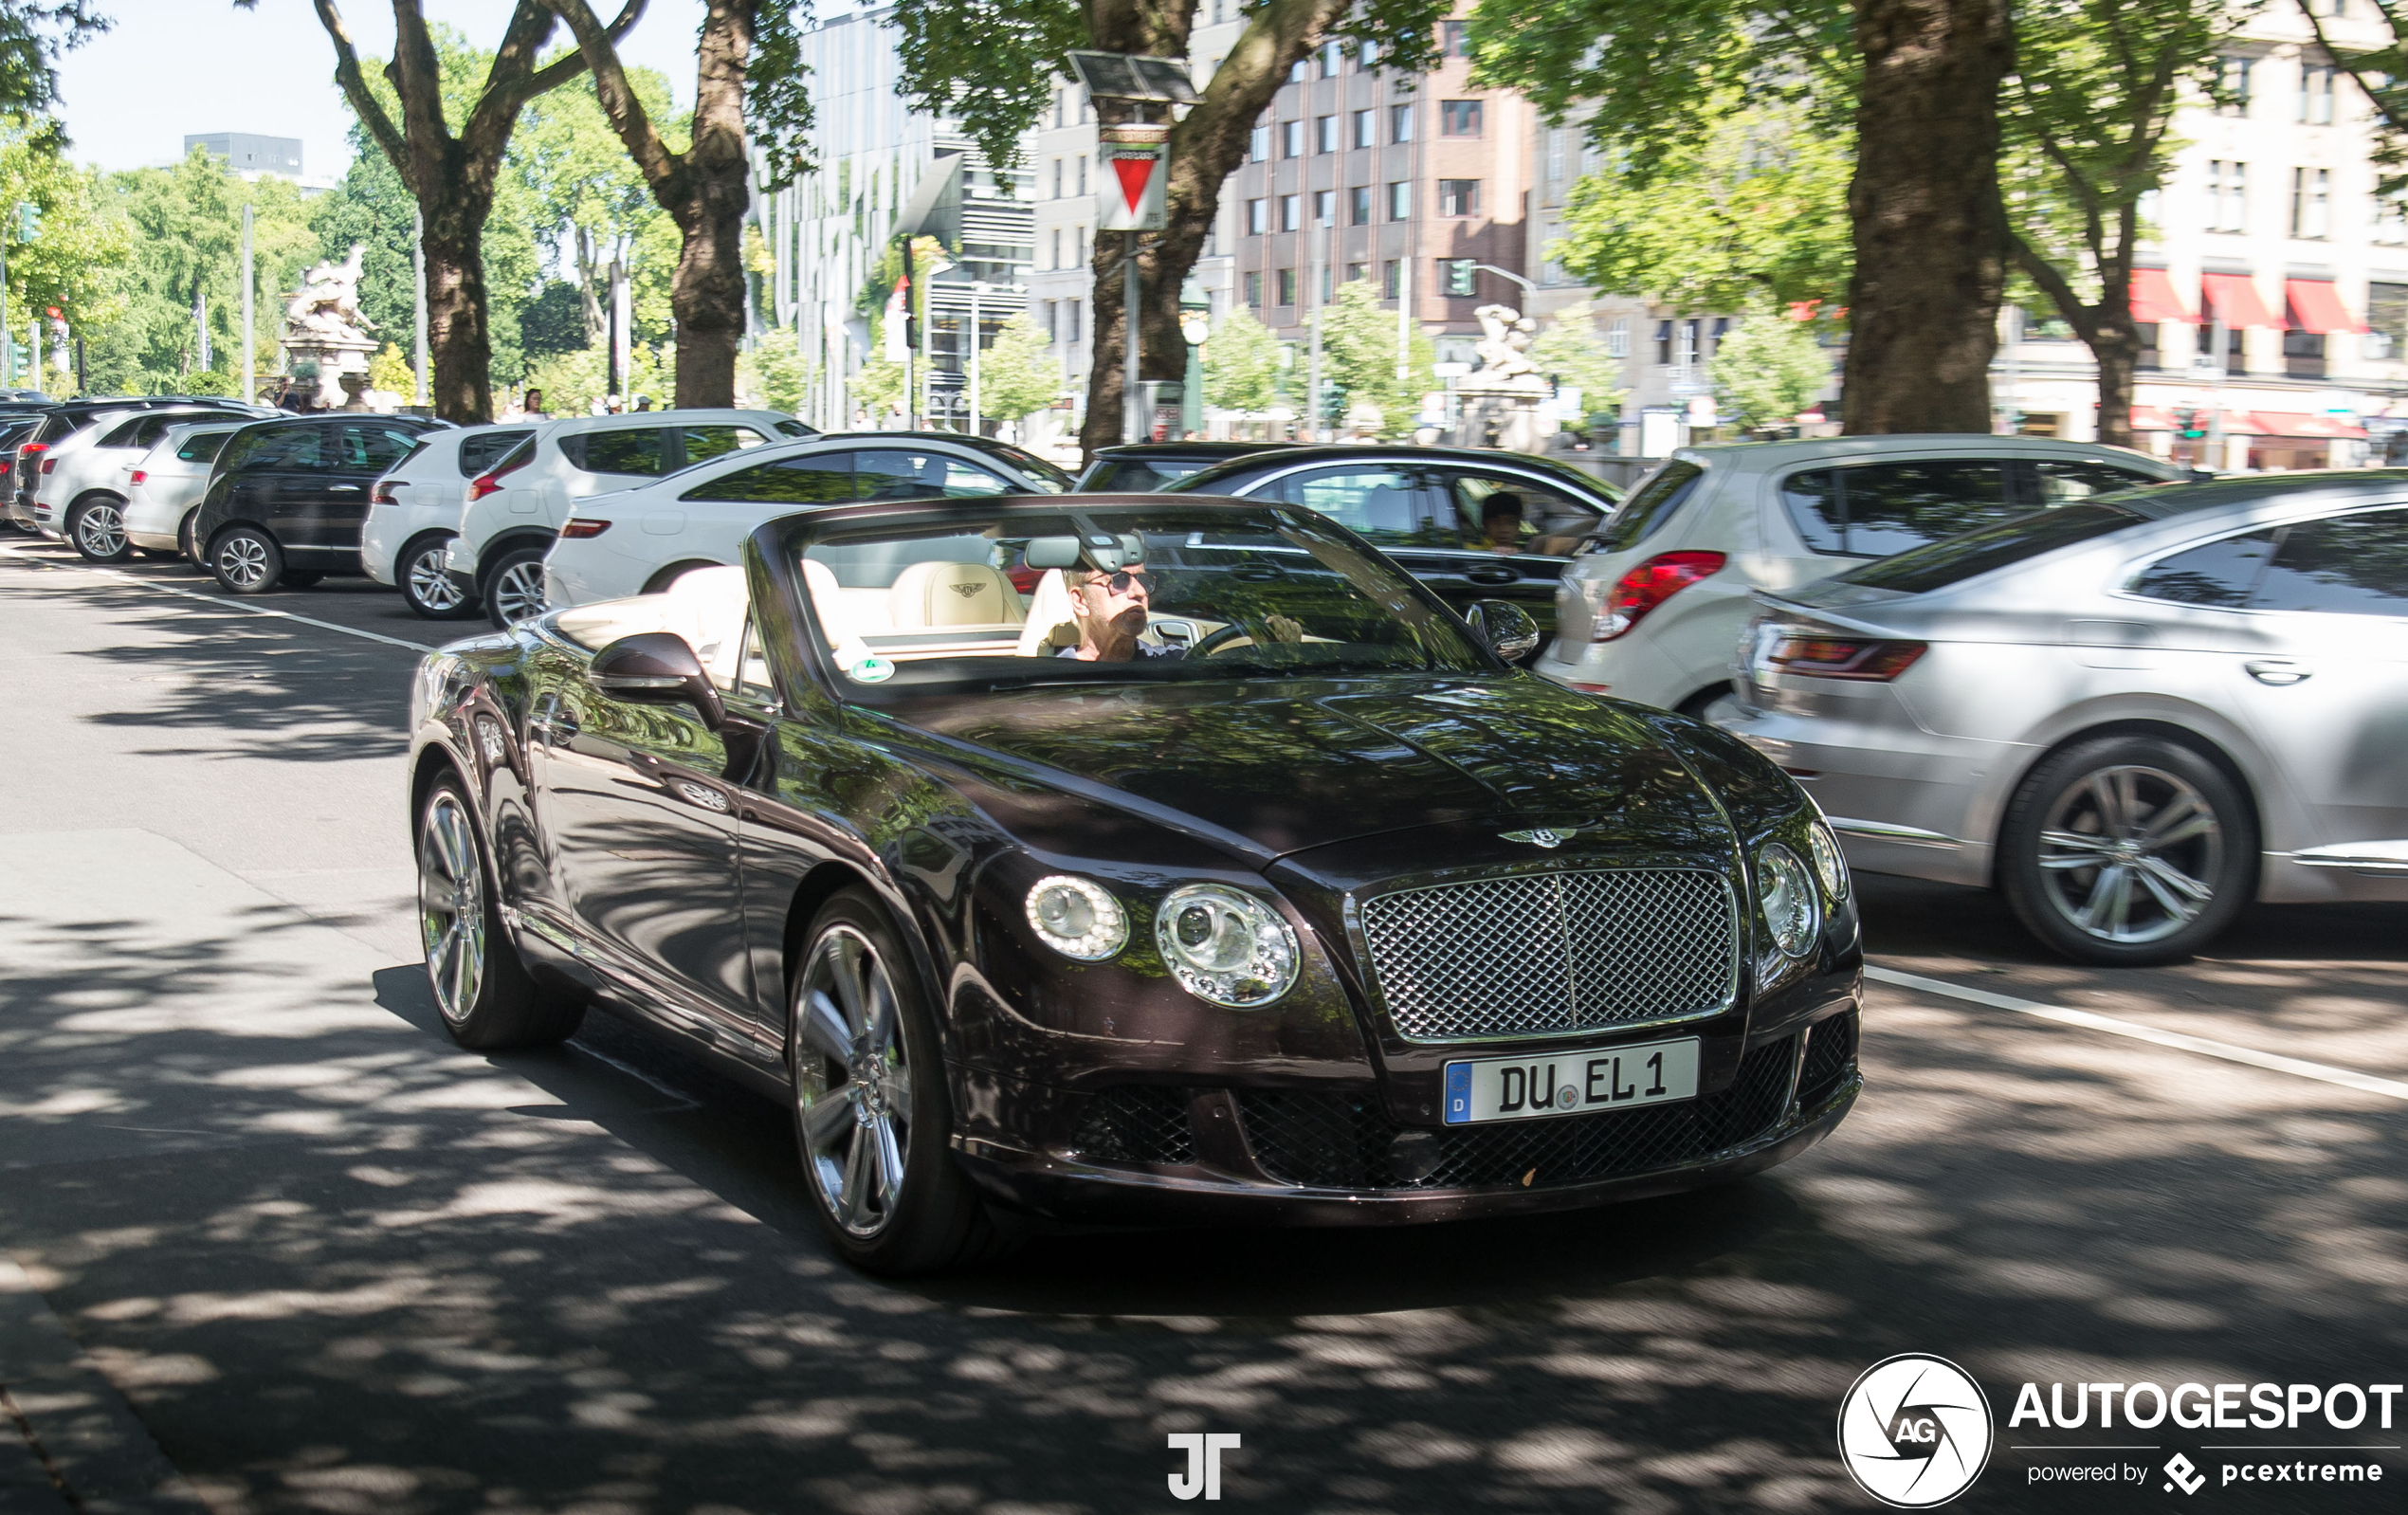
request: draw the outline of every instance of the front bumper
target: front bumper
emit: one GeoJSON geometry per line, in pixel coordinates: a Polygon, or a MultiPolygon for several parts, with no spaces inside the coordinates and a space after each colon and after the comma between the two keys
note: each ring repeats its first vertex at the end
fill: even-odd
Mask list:
{"type": "MultiPolygon", "coordinates": [[[[1307,1092],[1284,1097],[1320,1100],[1345,1118],[1317,1130],[1271,1132],[1267,1099],[1283,1091],[1179,1089],[1191,1124],[1184,1162],[1098,1158],[1077,1149],[1028,1152],[971,1134],[957,1139],[957,1158],[984,1193],[1002,1206],[1066,1222],[1094,1224],[1317,1226],[1408,1224],[1568,1211],[1706,1187],[1775,1166],[1814,1146],[1844,1119],[1863,1086],[1856,1060],[1857,1015],[1853,1004],[1808,1028],[1789,1030],[1751,1050],[1731,1087],[1679,1104],[1543,1120],[1451,1127],[1401,1127],[1377,1114],[1377,1098],[1307,1092]],[[1399,1136],[1438,1171],[1418,1179],[1402,1174],[1390,1156],[1399,1136]]],[[[1177,1144],[1176,1128],[1127,1127],[1115,1141],[1177,1144]]],[[[1086,1146],[1096,1123],[1092,1106],[1078,1126],[1086,1146]]]]}

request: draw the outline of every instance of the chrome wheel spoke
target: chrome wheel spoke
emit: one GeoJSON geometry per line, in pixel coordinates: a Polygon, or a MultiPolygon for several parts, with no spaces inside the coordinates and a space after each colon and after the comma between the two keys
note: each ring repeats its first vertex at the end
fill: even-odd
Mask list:
{"type": "Polygon", "coordinates": [[[833,1200],[839,1220],[849,1229],[859,1230],[864,1219],[864,1202],[874,1166],[867,1133],[857,1127],[844,1159],[842,1184],[833,1200]]]}
{"type": "Polygon", "coordinates": [[[2082,927],[2096,934],[2113,937],[2121,935],[2128,913],[2130,878],[2128,869],[2120,865],[2110,864],[2102,867],[2092,885],[2088,900],[2074,919],[2082,927]]]}
{"type": "Polygon", "coordinates": [[[2139,838],[2143,847],[2152,851],[2161,851],[2189,839],[2215,831],[2218,829],[2213,812],[2195,794],[2184,793],[2170,800],[2152,816],[2139,838]]]}
{"type": "Polygon", "coordinates": [[[2044,848],[2053,848],[2074,855],[2051,857],[2044,851],[2041,861],[2043,868],[2079,868],[2098,866],[2113,849],[2113,843],[2107,838],[2091,833],[2061,831],[2043,831],[2040,837],[2044,848]]]}
{"type": "Polygon", "coordinates": [[[2187,922],[2196,916],[2204,902],[2192,899],[2162,879],[2155,870],[2144,864],[2136,873],[2139,882],[2157,902],[2169,918],[2187,922]]]}
{"type": "Polygon", "coordinates": [[[2154,887],[2161,885],[2171,889],[2189,902],[2193,907],[2189,913],[2196,913],[2196,907],[2213,900],[2213,888],[2160,857],[2148,856],[2141,860],[2138,866],[2140,876],[2154,887]]]}
{"type": "Polygon", "coordinates": [[[907,1072],[899,1068],[892,1071],[884,1084],[885,1103],[894,1122],[907,1133],[912,1120],[912,1102],[907,1072]]]}
{"type": "Polygon", "coordinates": [[[792,1033],[797,1132],[808,1174],[830,1219],[851,1235],[866,1238],[877,1234],[895,1215],[898,1197],[909,1180],[907,1154],[913,1109],[903,1041],[903,1007],[877,941],[850,925],[839,923],[825,930],[811,949],[794,998],[792,1033]]]}
{"type": "Polygon", "coordinates": [[[881,1217],[892,1213],[903,1177],[903,1161],[896,1129],[891,1120],[881,1118],[873,1121],[863,1132],[856,1144],[869,1147],[874,1174],[874,1194],[881,1217]]]}
{"type": "Polygon", "coordinates": [[[852,1102],[836,1091],[822,1092],[803,1108],[800,1118],[806,1145],[811,1153],[831,1153],[837,1144],[858,1123],[852,1102]]]}
{"type": "Polygon", "coordinates": [[[813,988],[804,994],[798,1034],[806,1047],[842,1068],[848,1068],[853,1056],[852,1037],[840,1009],[825,992],[813,988]]]}

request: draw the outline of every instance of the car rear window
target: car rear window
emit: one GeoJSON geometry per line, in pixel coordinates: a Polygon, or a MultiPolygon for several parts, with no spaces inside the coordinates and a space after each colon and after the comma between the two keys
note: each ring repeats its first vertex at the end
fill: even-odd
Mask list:
{"type": "Polygon", "coordinates": [[[477,433],[462,438],[459,448],[458,466],[462,478],[473,478],[486,470],[533,432],[526,429],[509,429],[477,433]]]}
{"type": "Polygon", "coordinates": [[[193,433],[184,438],[177,446],[175,456],[181,461],[196,463],[212,463],[225,446],[228,439],[234,434],[232,429],[193,433]]]}
{"type": "Polygon", "coordinates": [[[1706,472],[1703,466],[1683,460],[1667,464],[1623,503],[1606,522],[1598,535],[1602,551],[1620,552],[1635,546],[1663,526],[1694,493],[1706,472]]]}
{"type": "Polygon", "coordinates": [[[657,477],[665,472],[661,433],[658,428],[611,429],[567,436],[560,439],[561,454],[575,466],[588,472],[657,477]]]}
{"type": "Polygon", "coordinates": [[[2147,519],[2140,513],[2105,502],[2084,502],[2021,515],[1896,555],[1839,575],[1835,581],[1910,593],[1926,593],[2079,542],[2111,534],[2147,519]]]}

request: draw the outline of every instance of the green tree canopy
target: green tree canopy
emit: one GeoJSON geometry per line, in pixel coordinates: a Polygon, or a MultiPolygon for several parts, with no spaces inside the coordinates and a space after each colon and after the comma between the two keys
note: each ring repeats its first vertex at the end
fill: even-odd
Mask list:
{"type": "Polygon", "coordinates": [[[985,415],[1015,422],[1051,404],[1061,391],[1061,371],[1048,337],[1025,312],[1017,313],[1003,323],[992,346],[979,356],[980,408],[985,415]]]}
{"type": "Polygon", "coordinates": [[[1718,399],[1731,419],[1753,431],[1785,427],[1812,406],[1833,378],[1831,356],[1818,342],[1819,319],[1799,319],[1791,311],[1761,303],[1750,310],[1718,344],[1711,370],[1718,399]]]}
{"type": "Polygon", "coordinates": [[[1200,358],[1204,380],[1206,404],[1215,409],[1244,414],[1260,414],[1276,404],[1280,396],[1281,353],[1279,340],[1247,308],[1237,307],[1224,314],[1202,347],[1200,358]]]}
{"type": "Polygon", "coordinates": [[[1379,411],[1379,434],[1393,437],[1412,430],[1422,395],[1432,388],[1431,342],[1414,332],[1399,361],[1399,322],[1396,314],[1382,308],[1372,283],[1364,279],[1341,283],[1330,304],[1321,313],[1323,376],[1343,391],[1349,414],[1366,405],[1379,411]]]}

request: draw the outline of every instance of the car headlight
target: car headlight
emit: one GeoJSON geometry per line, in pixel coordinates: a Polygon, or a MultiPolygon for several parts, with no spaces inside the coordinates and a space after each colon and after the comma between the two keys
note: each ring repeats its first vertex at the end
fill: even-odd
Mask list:
{"type": "Polygon", "coordinates": [[[1031,889],[1024,904],[1027,919],[1041,940],[1060,954],[1081,961],[1101,961],[1121,953],[1128,939],[1126,915],[1113,895],[1092,881],[1068,875],[1052,875],[1040,879],[1031,889]]]}
{"type": "Polygon", "coordinates": [[[1828,898],[1835,902],[1846,898],[1850,882],[1850,875],[1842,851],[1828,826],[1818,818],[1809,826],[1809,843],[1815,868],[1828,898]]]}
{"type": "Polygon", "coordinates": [[[1771,939],[1782,954],[1792,958],[1802,958],[1813,948],[1819,922],[1819,911],[1813,884],[1805,866],[1788,847],[1774,842],[1760,849],[1757,857],[1757,890],[1760,909],[1771,939]]]}
{"type": "Polygon", "coordinates": [[[1213,883],[1180,886],[1166,897],[1156,916],[1155,936],[1161,955],[1176,978],[1189,993],[1213,1003],[1236,1008],[1260,1007],[1278,999],[1294,982],[1302,957],[1296,937],[1283,917],[1263,900],[1243,891],[1213,883]]]}

